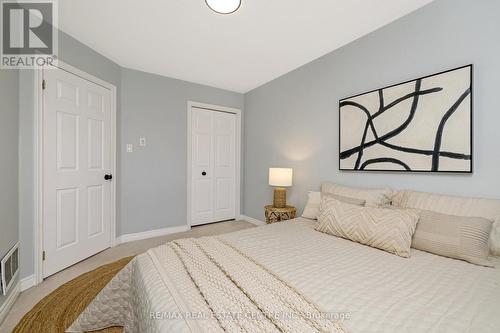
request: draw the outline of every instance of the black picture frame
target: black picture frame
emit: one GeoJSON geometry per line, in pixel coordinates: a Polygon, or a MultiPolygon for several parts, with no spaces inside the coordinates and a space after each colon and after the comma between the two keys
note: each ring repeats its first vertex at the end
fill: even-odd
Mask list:
{"type": "Polygon", "coordinates": [[[345,172],[354,172],[358,173],[362,172],[373,173],[425,173],[448,174],[472,174],[474,170],[474,88],[474,66],[471,62],[471,64],[461,66],[413,79],[398,83],[385,86],[381,88],[375,89],[340,99],[338,103],[338,147],[339,151],[338,158],[338,170],[345,172]],[[364,95],[394,87],[414,82],[428,78],[463,69],[468,67],[470,71],[470,83],[469,87],[470,103],[470,156],[470,165],[469,170],[460,171],[432,170],[420,170],[371,169],[342,168],[342,152],[341,148],[342,144],[341,131],[342,127],[341,114],[342,102],[364,95]]]}

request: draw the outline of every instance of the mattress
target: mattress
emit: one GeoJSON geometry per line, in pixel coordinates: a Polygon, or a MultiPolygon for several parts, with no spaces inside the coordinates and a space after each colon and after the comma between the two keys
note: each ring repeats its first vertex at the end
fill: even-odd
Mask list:
{"type": "MultiPolygon", "coordinates": [[[[411,258],[402,258],[379,250],[315,231],[314,227],[315,221],[299,218],[293,220],[245,230],[219,236],[223,240],[279,277],[314,303],[323,311],[330,314],[340,321],[343,327],[350,332],[498,332],[500,327],[500,261],[495,261],[496,268],[478,266],[462,261],[451,259],[412,249],[411,258]]],[[[173,275],[182,273],[168,262],[159,263],[154,261],[162,259],[164,245],[154,250],[158,255],[155,259],[146,254],[136,257],[127,269],[131,273],[112,280],[113,288],[105,288],[68,331],[77,332],[89,327],[100,328],[115,324],[134,323],[129,331],[146,332],[191,332],[186,318],[171,315],[180,312],[182,308],[162,278],[158,265],[171,270],[173,275]],[[99,298],[115,298],[115,306],[107,306],[104,310],[94,305],[99,303],[99,298]],[[128,305],[131,310],[127,313],[120,310],[128,305]]]]}

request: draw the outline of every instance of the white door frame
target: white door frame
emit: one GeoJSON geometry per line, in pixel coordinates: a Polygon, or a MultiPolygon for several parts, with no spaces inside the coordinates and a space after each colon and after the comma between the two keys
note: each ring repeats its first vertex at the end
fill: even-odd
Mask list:
{"type": "Polygon", "coordinates": [[[188,227],[192,227],[191,206],[192,166],[192,108],[196,108],[205,109],[211,111],[231,113],[236,115],[236,139],[235,150],[236,158],[235,169],[236,174],[235,179],[236,183],[235,188],[235,220],[240,216],[241,198],[240,188],[241,178],[241,138],[242,134],[241,113],[240,109],[233,108],[197,102],[192,101],[188,101],[187,106],[187,187],[187,223],[188,227]]]}
{"type": "MultiPolygon", "coordinates": [[[[43,69],[36,69],[34,77],[35,91],[34,95],[35,125],[35,213],[34,236],[34,285],[37,285],[43,281],[43,262],[42,258],[43,248],[43,193],[44,188],[43,179],[43,160],[44,156],[43,145],[43,91],[42,87],[43,73],[43,69]]],[[[58,60],[57,68],[73,74],[110,90],[111,95],[111,173],[115,176],[111,184],[111,206],[110,247],[116,246],[116,160],[116,108],[117,88],[113,84],[109,83],[70,65],[58,60]]]]}

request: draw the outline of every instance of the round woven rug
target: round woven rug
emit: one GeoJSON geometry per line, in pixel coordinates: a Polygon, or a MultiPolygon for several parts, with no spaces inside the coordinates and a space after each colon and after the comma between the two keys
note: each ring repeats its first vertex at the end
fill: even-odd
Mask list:
{"type": "MultiPolygon", "coordinates": [[[[13,332],[18,333],[31,333],[35,332],[54,333],[64,332],[95,297],[104,287],[133,257],[127,257],[115,262],[100,267],[92,271],[86,273],[64,284],[45,297],[39,302],[24,316],[15,328],[13,332]]],[[[114,327],[96,332],[105,333],[122,333],[122,327],[114,327]]]]}

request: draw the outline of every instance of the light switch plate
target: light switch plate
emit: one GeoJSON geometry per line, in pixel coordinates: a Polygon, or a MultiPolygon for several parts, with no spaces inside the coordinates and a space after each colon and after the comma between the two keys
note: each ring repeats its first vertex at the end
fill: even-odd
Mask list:
{"type": "Polygon", "coordinates": [[[131,144],[127,144],[126,147],[126,151],[129,153],[133,152],[133,145],[131,144]]]}
{"type": "Polygon", "coordinates": [[[146,138],[144,137],[140,137],[139,141],[139,145],[143,147],[146,146],[146,138]]]}

